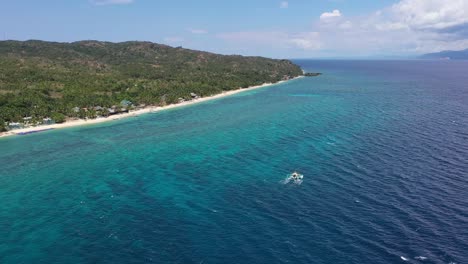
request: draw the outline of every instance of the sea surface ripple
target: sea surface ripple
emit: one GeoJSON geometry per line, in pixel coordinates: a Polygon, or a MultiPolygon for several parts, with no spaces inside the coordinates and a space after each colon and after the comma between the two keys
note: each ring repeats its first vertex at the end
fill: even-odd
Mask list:
{"type": "Polygon", "coordinates": [[[303,78],[286,83],[196,105],[103,124],[45,132],[0,140],[0,263],[344,263],[468,263],[468,70],[468,61],[325,61],[297,60],[306,71],[325,73],[316,78],[303,78]],[[281,183],[295,169],[305,175],[302,185],[281,183]]]}

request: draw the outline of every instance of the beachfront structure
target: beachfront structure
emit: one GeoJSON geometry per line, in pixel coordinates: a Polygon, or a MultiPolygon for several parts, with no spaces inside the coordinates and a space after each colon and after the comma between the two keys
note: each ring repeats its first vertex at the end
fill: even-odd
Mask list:
{"type": "Polygon", "coordinates": [[[24,127],[25,126],[21,123],[17,122],[9,122],[7,125],[8,129],[19,129],[24,127]]]}
{"type": "Polygon", "coordinates": [[[43,120],[42,124],[47,125],[56,123],[53,121],[55,120],[50,119],[52,118],[46,117],[48,118],[43,118],[43,120]]]}
{"type": "Polygon", "coordinates": [[[126,108],[131,106],[132,105],[134,104],[130,101],[126,100],[122,100],[120,103],[121,106],[126,108]]]}

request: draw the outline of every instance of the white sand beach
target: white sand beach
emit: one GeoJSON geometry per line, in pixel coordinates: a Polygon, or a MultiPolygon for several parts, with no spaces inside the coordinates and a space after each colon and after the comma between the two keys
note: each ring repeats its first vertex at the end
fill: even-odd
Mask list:
{"type": "Polygon", "coordinates": [[[24,133],[38,132],[53,129],[57,129],[78,126],[88,125],[101,123],[124,118],[131,117],[143,114],[156,112],[203,102],[228,96],[243,92],[265,87],[275,85],[299,78],[303,77],[305,76],[299,76],[289,80],[281,81],[274,83],[265,83],[261,85],[248,87],[249,88],[241,88],[234,90],[228,91],[218,94],[212,96],[204,97],[180,103],[163,106],[152,106],[137,110],[126,113],[119,114],[106,117],[85,120],[83,119],[72,120],[59,124],[43,125],[12,130],[5,132],[0,132],[0,138],[3,137],[12,136],[24,133]]]}

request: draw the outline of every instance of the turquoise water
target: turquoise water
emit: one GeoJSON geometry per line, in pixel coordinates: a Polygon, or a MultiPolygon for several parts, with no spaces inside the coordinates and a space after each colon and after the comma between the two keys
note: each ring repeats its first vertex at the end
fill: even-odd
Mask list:
{"type": "Polygon", "coordinates": [[[0,140],[0,263],[401,263],[401,255],[413,263],[463,263],[468,261],[468,73],[468,62],[398,61],[303,61],[296,61],[306,70],[324,72],[319,78],[305,78],[196,105],[98,125],[51,131],[0,140]],[[282,184],[287,174],[296,169],[305,175],[302,185],[282,184]],[[423,262],[418,256],[428,257],[423,262]]]}

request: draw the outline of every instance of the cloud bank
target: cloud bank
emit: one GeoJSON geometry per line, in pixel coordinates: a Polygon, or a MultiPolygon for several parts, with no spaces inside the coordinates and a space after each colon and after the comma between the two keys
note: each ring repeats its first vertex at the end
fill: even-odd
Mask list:
{"type": "Polygon", "coordinates": [[[319,17],[311,18],[312,24],[307,32],[281,31],[259,32],[235,32],[219,34],[217,37],[229,42],[256,46],[260,50],[260,46],[281,48],[285,51],[294,49],[302,50],[302,54],[325,56],[335,55],[342,56],[365,56],[394,54],[411,55],[450,49],[457,50],[468,48],[468,0],[401,0],[395,4],[363,16],[355,17],[349,17],[338,9],[323,12],[319,17]]]}

